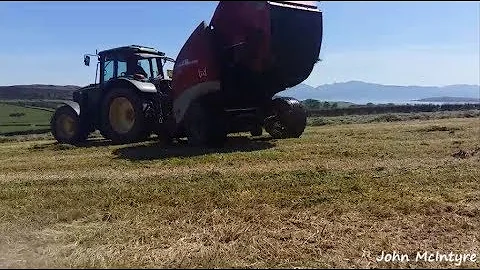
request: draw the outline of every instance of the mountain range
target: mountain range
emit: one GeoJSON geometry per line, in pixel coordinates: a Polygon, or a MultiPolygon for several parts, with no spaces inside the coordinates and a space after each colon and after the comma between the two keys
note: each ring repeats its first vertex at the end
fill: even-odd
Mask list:
{"type": "Polygon", "coordinates": [[[439,99],[448,97],[450,101],[458,99],[462,102],[466,99],[470,102],[480,102],[480,85],[450,85],[441,87],[435,86],[408,86],[386,85],[370,83],[359,81],[349,81],[349,82],[326,84],[316,87],[309,86],[303,83],[279,93],[282,96],[290,96],[300,100],[311,99],[315,99],[325,101],[343,101],[361,104],[370,102],[375,103],[402,103],[429,98],[439,99]]]}
{"type": "MultiPolygon", "coordinates": [[[[290,96],[300,100],[311,99],[316,99],[322,101],[342,101],[360,104],[370,103],[405,103],[414,101],[443,102],[480,102],[480,85],[452,85],[440,87],[432,86],[408,86],[386,85],[370,83],[359,81],[350,81],[341,83],[325,84],[317,87],[313,87],[302,83],[277,94],[281,96],[290,96]]],[[[0,99],[71,99],[73,91],[79,88],[79,86],[71,85],[62,86],[54,85],[43,85],[35,84],[28,85],[0,86],[0,99]]]]}

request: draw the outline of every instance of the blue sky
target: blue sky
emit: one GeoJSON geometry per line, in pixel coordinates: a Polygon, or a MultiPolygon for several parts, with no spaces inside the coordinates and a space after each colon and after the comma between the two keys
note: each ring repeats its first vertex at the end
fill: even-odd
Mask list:
{"type": "MultiPolygon", "coordinates": [[[[322,84],[355,80],[384,84],[419,85],[480,84],[480,59],[479,50],[480,2],[320,2],[319,6],[324,13],[324,36],[321,57],[324,61],[319,63],[305,83],[315,86],[322,84]]],[[[194,28],[203,20],[209,22],[218,2],[197,2],[183,1],[161,2],[0,2],[0,60],[0,85],[34,84],[84,85],[93,82],[95,75],[95,66],[85,67],[83,63],[83,54],[123,45],[138,44],[156,47],[174,58],[194,28]]]]}

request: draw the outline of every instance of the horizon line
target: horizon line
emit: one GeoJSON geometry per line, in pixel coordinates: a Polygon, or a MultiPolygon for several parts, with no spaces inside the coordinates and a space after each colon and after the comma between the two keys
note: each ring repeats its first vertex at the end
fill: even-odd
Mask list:
{"type": "Polygon", "coordinates": [[[286,89],[290,89],[297,86],[302,84],[305,85],[315,88],[322,86],[328,85],[339,84],[352,83],[356,82],[359,83],[372,84],[386,86],[393,86],[414,87],[438,87],[459,86],[476,86],[480,87],[480,83],[478,84],[460,83],[441,85],[425,85],[411,84],[407,85],[395,84],[387,84],[381,83],[369,82],[358,80],[351,80],[347,81],[329,83],[326,83],[318,85],[319,86],[314,86],[308,83],[303,82],[295,86],[286,89]]]}
{"type": "MultiPolygon", "coordinates": [[[[392,86],[415,87],[436,87],[459,86],[461,85],[466,86],[476,86],[480,87],[480,83],[478,84],[461,83],[442,85],[421,85],[411,84],[407,85],[393,84],[385,84],[381,83],[369,82],[358,80],[351,80],[347,81],[329,83],[326,83],[315,86],[308,83],[302,82],[292,87],[286,88],[286,90],[293,88],[302,84],[313,88],[317,88],[321,86],[337,84],[354,83],[358,83],[373,84],[387,86],[392,86]]],[[[84,87],[79,85],[73,84],[61,84],[41,83],[32,83],[28,84],[24,84],[4,85],[0,85],[0,87],[26,86],[38,85],[39,86],[61,86],[65,87],[67,86],[84,87]]],[[[89,83],[84,86],[90,85],[89,83]]]]}

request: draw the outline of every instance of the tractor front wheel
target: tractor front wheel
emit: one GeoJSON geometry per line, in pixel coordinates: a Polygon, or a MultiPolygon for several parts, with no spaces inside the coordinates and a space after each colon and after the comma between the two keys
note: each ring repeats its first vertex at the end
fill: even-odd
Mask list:
{"type": "Polygon", "coordinates": [[[102,133],[106,138],[110,139],[115,143],[129,143],[144,140],[150,135],[143,111],[143,101],[139,94],[130,89],[118,88],[120,89],[112,89],[104,98],[102,106],[102,133]]]}
{"type": "Polygon", "coordinates": [[[54,137],[59,143],[63,143],[70,144],[74,145],[85,141],[89,135],[89,131],[81,125],[80,117],[75,110],[71,107],[67,105],[63,105],[56,110],[51,120],[51,130],[54,137]]]}

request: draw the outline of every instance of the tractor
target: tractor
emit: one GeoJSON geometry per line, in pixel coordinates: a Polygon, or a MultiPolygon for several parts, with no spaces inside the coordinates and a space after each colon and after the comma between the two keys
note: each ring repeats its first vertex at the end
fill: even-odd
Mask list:
{"type": "Polygon", "coordinates": [[[66,101],[64,106],[58,107],[51,120],[52,133],[58,142],[76,144],[86,140],[89,134],[98,129],[103,137],[118,143],[124,143],[144,140],[155,132],[163,135],[159,128],[165,127],[171,117],[171,82],[164,69],[167,64],[175,62],[172,58],[166,57],[164,53],[149,47],[132,45],[102,51],[94,55],[84,55],[84,64],[90,66],[90,56],[96,56],[98,60],[97,67],[97,75],[99,82],[95,78],[95,83],[79,89],[73,93],[73,101],[66,101]]]}
{"type": "Polygon", "coordinates": [[[127,143],[145,140],[152,134],[168,140],[186,137],[190,145],[198,146],[221,147],[224,143],[229,133],[250,132],[252,136],[261,136],[264,130],[276,139],[300,137],[306,126],[307,113],[301,102],[293,98],[276,96],[276,94],[305,80],[310,74],[319,57],[322,40],[322,13],[313,1],[220,1],[209,24],[201,22],[186,41],[175,60],[153,48],[136,45],[115,48],[84,56],[85,65],[90,65],[90,55],[98,58],[95,83],[79,89],[73,93],[73,101],[68,101],[56,110],[51,121],[52,134],[59,143],[77,144],[85,141],[91,132],[99,130],[102,136],[116,143],[127,143]],[[168,65],[173,65],[173,69],[167,69],[168,65]]]}

